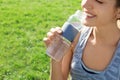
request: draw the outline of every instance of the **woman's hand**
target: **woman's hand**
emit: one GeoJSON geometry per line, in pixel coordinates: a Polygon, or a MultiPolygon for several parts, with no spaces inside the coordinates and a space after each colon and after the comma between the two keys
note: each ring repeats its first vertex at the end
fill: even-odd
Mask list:
{"type": "Polygon", "coordinates": [[[43,40],[47,48],[48,46],[56,36],[61,34],[62,32],[62,31],[60,27],[55,27],[57,28],[51,28],[49,32],[47,34],[47,38],[46,36],[43,40]]]}
{"type": "MultiPolygon", "coordinates": [[[[51,68],[50,66],[51,70],[50,69],[51,72],[50,74],[51,80],[63,80],[63,78],[62,74],[63,76],[62,71],[62,60],[58,62],[53,59],[51,59],[51,68]]],[[[55,37],[56,39],[56,35],[58,37],[57,35],[59,35],[63,32],[62,31],[60,27],[55,27],[57,28],[51,28],[49,32],[47,34],[47,38],[46,36],[43,40],[47,48],[49,45],[50,43],[51,45],[51,41],[52,42],[55,37]]]]}

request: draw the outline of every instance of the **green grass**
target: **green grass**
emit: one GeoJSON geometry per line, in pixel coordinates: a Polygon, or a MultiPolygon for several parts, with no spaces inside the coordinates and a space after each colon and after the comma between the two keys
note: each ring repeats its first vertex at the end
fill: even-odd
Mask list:
{"type": "Polygon", "coordinates": [[[44,44],[42,40],[43,40],[43,37],[45,37],[47,32],[48,32],[51,27],[60,26],[64,25],[63,24],[71,14],[72,14],[78,9],[80,9],[80,0],[33,0],[0,0],[0,80],[47,80],[49,79],[50,69],[50,62],[49,58],[46,54],[46,49],[44,44]]]}

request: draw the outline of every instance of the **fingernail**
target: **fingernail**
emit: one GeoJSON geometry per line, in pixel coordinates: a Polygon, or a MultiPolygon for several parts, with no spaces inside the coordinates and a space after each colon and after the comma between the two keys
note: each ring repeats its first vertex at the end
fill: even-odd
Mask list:
{"type": "Polygon", "coordinates": [[[62,31],[60,30],[58,30],[58,33],[62,33],[62,31]]]}

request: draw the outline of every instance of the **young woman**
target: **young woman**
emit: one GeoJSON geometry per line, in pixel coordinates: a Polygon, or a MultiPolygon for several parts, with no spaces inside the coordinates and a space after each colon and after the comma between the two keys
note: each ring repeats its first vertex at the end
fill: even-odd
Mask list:
{"type": "MultiPolygon", "coordinates": [[[[80,32],[72,43],[70,48],[67,53],[60,62],[57,62],[53,60],[51,60],[51,80],[67,80],[70,72],[71,80],[120,80],[120,28],[117,24],[118,19],[119,21],[120,15],[120,0],[82,0],[82,3],[81,3],[83,11],[85,14],[85,19],[83,20],[83,24],[86,26],[84,30],[80,30],[80,32]]],[[[59,35],[62,33],[61,29],[57,27],[58,28],[52,28],[49,33],[48,31],[47,38],[44,39],[45,44],[48,46],[56,34],[59,35]]]]}

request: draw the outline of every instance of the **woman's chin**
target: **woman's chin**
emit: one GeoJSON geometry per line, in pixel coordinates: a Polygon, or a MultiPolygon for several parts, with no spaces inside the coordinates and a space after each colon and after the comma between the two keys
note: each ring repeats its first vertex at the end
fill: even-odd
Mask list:
{"type": "Polygon", "coordinates": [[[91,27],[89,26],[94,26],[88,23],[83,23],[83,25],[91,27]]]}
{"type": "Polygon", "coordinates": [[[82,24],[89,27],[94,26],[96,26],[90,22],[88,22],[84,21],[83,23],[82,21],[82,24]]]}

